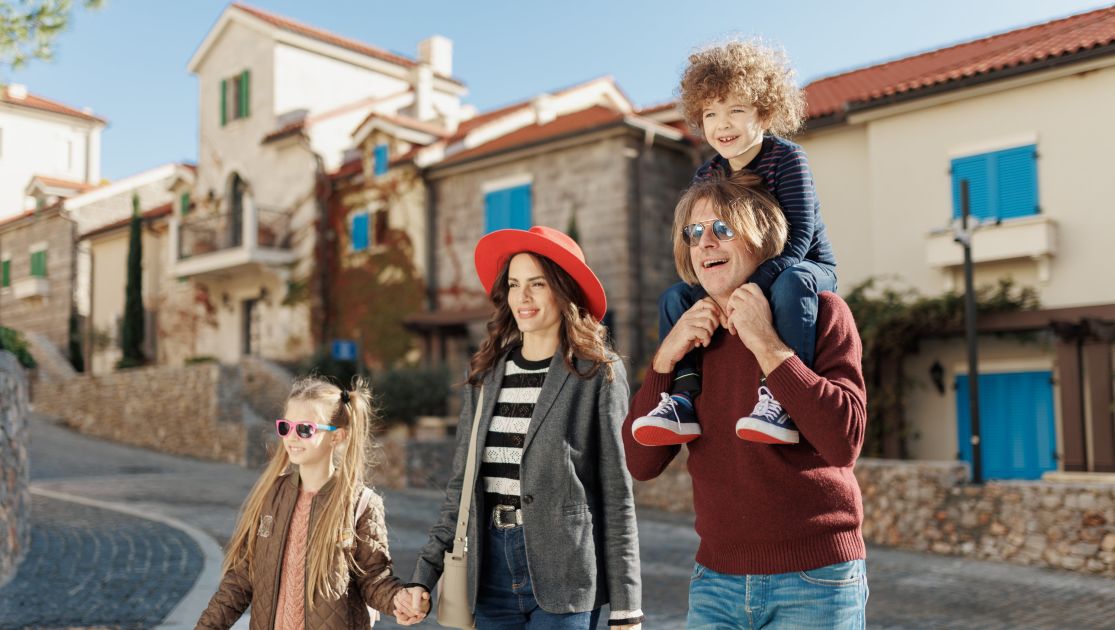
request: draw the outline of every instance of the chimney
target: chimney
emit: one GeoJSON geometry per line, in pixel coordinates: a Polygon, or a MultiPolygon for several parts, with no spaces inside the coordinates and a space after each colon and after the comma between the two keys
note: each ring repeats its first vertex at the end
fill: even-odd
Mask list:
{"type": "Polygon", "coordinates": [[[422,121],[430,121],[436,116],[433,101],[433,71],[430,65],[421,62],[412,72],[412,82],[415,93],[415,99],[413,109],[415,118],[422,121]]]}
{"type": "Polygon", "coordinates": [[[25,100],[28,94],[26,84],[11,83],[7,88],[7,97],[13,100],[25,100]]]}
{"type": "Polygon", "coordinates": [[[419,61],[430,66],[434,73],[445,76],[452,76],[452,40],[439,35],[434,35],[418,43],[418,55],[419,61]]]}
{"type": "Polygon", "coordinates": [[[557,112],[554,106],[553,98],[550,94],[542,93],[532,99],[532,105],[536,118],[536,124],[543,125],[553,121],[557,116],[557,112]]]}

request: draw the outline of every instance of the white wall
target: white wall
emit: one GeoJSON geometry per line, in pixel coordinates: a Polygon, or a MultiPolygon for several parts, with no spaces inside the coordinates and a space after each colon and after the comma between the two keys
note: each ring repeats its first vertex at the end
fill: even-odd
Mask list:
{"type": "Polygon", "coordinates": [[[33,202],[25,196],[25,191],[33,176],[41,175],[79,182],[97,183],[100,177],[99,166],[100,129],[78,120],[45,113],[39,113],[34,110],[0,104],[0,202],[0,220],[33,207],[33,202]],[[87,160],[91,152],[95,158],[95,163],[87,160]]]}
{"type": "Polygon", "coordinates": [[[305,108],[312,115],[366,98],[387,96],[408,89],[408,82],[298,48],[280,43],[274,46],[274,113],[279,114],[305,108]]]}
{"type": "Polygon", "coordinates": [[[950,157],[965,147],[1029,136],[1038,138],[1038,198],[1043,214],[1057,224],[1057,250],[1051,261],[1048,281],[1039,281],[1036,261],[1021,259],[976,265],[977,283],[989,283],[1005,275],[1036,286],[1044,306],[1055,307],[1115,302],[1115,282],[1097,279],[1097,272],[1112,269],[1108,254],[1115,229],[1115,178],[1110,177],[1110,147],[1115,145],[1115,125],[1110,116],[1111,95],[1115,93],[1115,68],[1109,67],[993,93],[972,92],[970,97],[809,135],[801,137],[816,177],[824,217],[838,255],[840,287],[845,291],[869,275],[896,274],[925,294],[938,294],[946,288],[953,271],[931,267],[927,260],[928,233],[949,224],[951,217],[950,157]]]}

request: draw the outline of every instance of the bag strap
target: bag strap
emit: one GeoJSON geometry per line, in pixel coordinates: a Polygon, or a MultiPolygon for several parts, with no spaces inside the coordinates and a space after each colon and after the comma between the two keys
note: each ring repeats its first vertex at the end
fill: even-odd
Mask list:
{"type": "Polygon", "coordinates": [[[464,478],[462,483],[460,503],[452,554],[455,558],[463,558],[467,551],[467,528],[471,503],[475,487],[476,459],[476,446],[481,414],[483,407],[484,393],[483,386],[481,386],[472,425],[464,478]]]}

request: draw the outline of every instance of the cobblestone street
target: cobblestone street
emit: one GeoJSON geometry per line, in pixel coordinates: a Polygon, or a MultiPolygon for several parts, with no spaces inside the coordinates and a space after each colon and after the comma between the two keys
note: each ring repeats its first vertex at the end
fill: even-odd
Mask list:
{"type": "MultiPolygon", "coordinates": [[[[223,543],[230,534],[238,507],[254,479],[254,474],[239,467],[163,455],[83,437],[39,418],[31,419],[31,450],[35,513],[32,550],[16,578],[0,591],[0,627],[191,627],[216,585],[219,551],[211,539],[223,543]],[[116,505],[167,521],[163,522],[57,499],[53,496],[71,496],[116,505]],[[200,534],[201,544],[170,523],[186,524],[200,534]]],[[[901,629],[948,628],[1115,628],[1115,580],[1018,566],[876,548],[869,549],[868,561],[871,594],[868,606],[869,627],[901,629]]],[[[697,541],[689,517],[641,510],[639,515],[647,629],[684,627],[689,574],[697,541]]],[[[384,491],[391,546],[398,573],[406,580],[440,503],[440,493],[428,491],[384,491]]],[[[376,627],[397,627],[388,618],[376,627]]]]}

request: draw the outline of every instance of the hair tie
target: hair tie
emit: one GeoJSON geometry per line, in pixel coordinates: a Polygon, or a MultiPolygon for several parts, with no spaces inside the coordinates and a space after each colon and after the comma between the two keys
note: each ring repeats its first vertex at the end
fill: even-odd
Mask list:
{"type": "Polygon", "coordinates": [[[342,403],[347,405],[350,401],[350,394],[346,389],[342,388],[341,390],[340,399],[342,403]]]}

